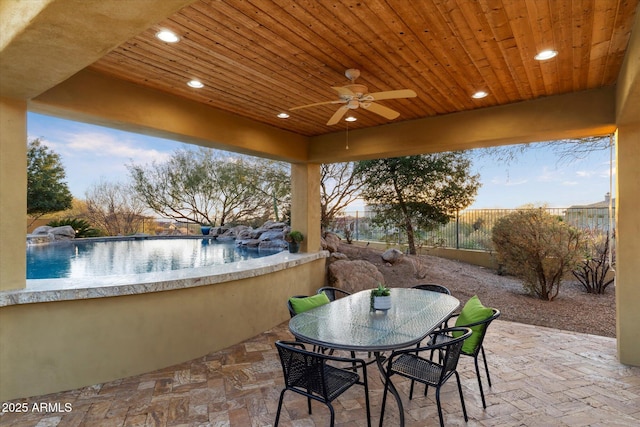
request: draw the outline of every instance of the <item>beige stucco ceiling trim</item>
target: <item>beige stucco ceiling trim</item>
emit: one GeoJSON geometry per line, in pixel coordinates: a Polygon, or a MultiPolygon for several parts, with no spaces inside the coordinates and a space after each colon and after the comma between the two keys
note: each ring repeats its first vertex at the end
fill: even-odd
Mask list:
{"type": "Polygon", "coordinates": [[[84,70],[29,102],[29,110],[35,112],[83,122],[195,144],[203,146],[296,163],[304,163],[308,157],[308,138],[176,96],[109,77],[93,71],[84,70]]]}
{"type": "Polygon", "coordinates": [[[0,76],[0,96],[17,99],[29,99],[40,94],[93,63],[110,51],[193,1],[188,0],[137,1],[72,0],[1,0],[0,5],[0,76]]]}
{"type": "Polygon", "coordinates": [[[606,134],[615,130],[615,87],[606,87],[593,90],[543,98],[535,100],[397,123],[349,132],[347,150],[346,145],[347,139],[346,130],[312,138],[309,157],[310,162],[336,162],[457,150],[502,145],[544,141],[606,134]]]}

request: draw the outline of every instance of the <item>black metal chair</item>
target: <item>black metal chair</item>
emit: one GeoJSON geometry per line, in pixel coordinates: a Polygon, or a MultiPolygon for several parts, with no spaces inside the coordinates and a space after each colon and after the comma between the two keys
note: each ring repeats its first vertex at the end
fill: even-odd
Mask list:
{"type": "MultiPolygon", "coordinates": [[[[471,329],[458,327],[441,330],[430,334],[430,342],[435,343],[424,347],[393,351],[388,359],[385,377],[385,388],[383,396],[381,415],[381,420],[383,419],[387,394],[392,376],[396,374],[411,379],[412,383],[416,381],[425,384],[425,387],[431,386],[436,387],[436,400],[440,423],[440,427],[444,426],[443,417],[440,400],[440,388],[451,376],[455,375],[457,382],[464,419],[468,421],[459,375],[456,369],[464,340],[473,334],[471,329]],[[429,352],[431,356],[437,350],[441,355],[441,359],[437,362],[419,355],[423,352],[429,352]],[[451,336],[455,332],[462,334],[457,337],[451,336]]],[[[413,398],[413,386],[410,392],[409,399],[413,398]]]]}
{"type": "MultiPolygon", "coordinates": [[[[478,362],[478,357],[481,352],[482,355],[486,374],[489,387],[491,387],[491,381],[486,356],[483,345],[483,342],[488,328],[492,321],[498,318],[501,313],[499,309],[492,308],[493,312],[492,316],[484,320],[470,324],[460,325],[455,325],[458,327],[464,327],[471,328],[474,334],[480,334],[480,338],[472,351],[466,351],[470,349],[463,349],[460,355],[472,357],[474,358],[475,368],[479,386],[483,408],[486,408],[486,404],[478,362]]],[[[454,314],[451,318],[459,316],[459,314],[454,314]]]]}
{"type": "Polygon", "coordinates": [[[326,294],[330,301],[334,301],[338,298],[340,298],[346,296],[351,295],[351,293],[339,288],[327,286],[328,287],[322,287],[317,290],[318,295],[319,294],[323,292],[326,294]]]}
{"type": "Polygon", "coordinates": [[[419,284],[421,285],[416,285],[411,288],[443,293],[444,294],[451,295],[451,293],[449,289],[444,286],[437,284],[419,284]]]}
{"type": "Polygon", "coordinates": [[[368,382],[365,361],[360,359],[346,358],[306,351],[304,344],[298,342],[284,341],[277,341],[276,345],[281,361],[284,376],[285,388],[281,391],[274,427],[278,425],[285,391],[289,390],[307,397],[309,414],[311,414],[311,398],[327,405],[330,411],[330,426],[334,426],[335,414],[331,402],[356,383],[364,386],[367,417],[367,425],[371,427],[371,423],[368,382]],[[342,369],[327,362],[342,362],[359,365],[362,369],[362,376],[352,370],[342,369]]]}

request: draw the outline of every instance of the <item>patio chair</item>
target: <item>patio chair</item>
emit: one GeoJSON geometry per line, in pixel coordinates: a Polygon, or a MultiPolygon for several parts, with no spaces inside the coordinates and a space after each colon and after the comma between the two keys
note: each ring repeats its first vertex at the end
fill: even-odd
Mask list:
{"type": "MultiPolygon", "coordinates": [[[[440,400],[440,388],[451,376],[455,375],[465,422],[468,421],[459,375],[456,368],[464,341],[473,333],[470,328],[458,328],[440,330],[430,334],[430,340],[433,344],[423,347],[393,351],[388,359],[385,375],[385,386],[382,403],[381,420],[383,419],[387,394],[392,376],[396,374],[412,380],[412,386],[415,381],[425,384],[425,387],[431,386],[436,387],[436,400],[439,418],[441,427],[444,426],[442,410],[440,400]],[[435,362],[428,358],[421,357],[419,353],[428,352],[432,355],[435,350],[441,354],[440,362],[435,362]],[[453,337],[454,333],[461,335],[453,337]]],[[[413,386],[408,397],[412,399],[413,386]]]]}
{"type": "Polygon", "coordinates": [[[277,341],[276,344],[282,365],[285,387],[281,392],[274,427],[278,425],[285,391],[289,390],[307,397],[309,414],[312,414],[311,403],[311,398],[327,405],[330,411],[330,426],[334,426],[335,418],[334,409],[331,402],[356,383],[364,386],[367,421],[367,425],[371,427],[369,395],[365,360],[339,357],[307,351],[303,343],[287,341],[277,341]],[[362,376],[351,370],[342,369],[327,362],[344,362],[359,365],[362,369],[362,376]]]}
{"type": "Polygon", "coordinates": [[[326,287],[322,287],[317,290],[317,294],[323,293],[324,292],[326,294],[330,301],[334,301],[338,298],[340,298],[346,296],[351,295],[351,293],[339,288],[327,286],[326,287]]]}
{"type": "MultiPolygon", "coordinates": [[[[456,327],[467,327],[472,329],[475,336],[472,340],[468,340],[472,345],[465,344],[462,349],[461,355],[466,356],[473,357],[483,408],[486,408],[486,404],[478,361],[478,357],[480,353],[482,354],[487,380],[489,387],[491,387],[491,380],[488,367],[485,351],[483,346],[483,342],[488,328],[492,321],[498,318],[501,313],[498,309],[492,308],[493,314],[488,318],[472,323],[458,324],[461,322],[456,322],[456,327]]],[[[460,314],[454,314],[451,318],[460,316],[460,314]]]]}
{"type": "MultiPolygon", "coordinates": [[[[482,354],[488,384],[491,388],[491,381],[486,356],[484,349],[483,344],[487,329],[491,322],[499,317],[501,313],[499,309],[483,307],[475,295],[466,304],[461,313],[452,315],[451,318],[456,318],[455,327],[465,327],[470,328],[473,332],[472,336],[465,341],[461,351],[461,355],[474,358],[475,369],[482,401],[483,408],[486,408],[486,404],[478,360],[479,355],[482,354]],[[483,310],[485,314],[468,314],[468,306],[474,306],[483,310]],[[485,317],[480,319],[477,317],[485,317]]],[[[436,338],[441,341],[446,339],[444,336],[436,338]]],[[[425,387],[425,396],[428,390],[425,387]]]]}
{"type": "Polygon", "coordinates": [[[449,289],[444,286],[437,284],[419,284],[421,285],[416,285],[411,288],[443,293],[444,294],[451,295],[451,293],[449,289]]]}

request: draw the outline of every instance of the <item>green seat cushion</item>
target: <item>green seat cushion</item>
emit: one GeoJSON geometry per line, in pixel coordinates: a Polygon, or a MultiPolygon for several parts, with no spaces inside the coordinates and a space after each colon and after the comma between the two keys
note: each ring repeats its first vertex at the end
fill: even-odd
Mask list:
{"type": "Polygon", "coordinates": [[[323,291],[322,293],[307,297],[303,298],[290,298],[289,300],[293,309],[296,314],[302,313],[316,307],[321,306],[330,302],[330,301],[326,294],[323,291]]]}
{"type": "MultiPolygon", "coordinates": [[[[464,326],[488,319],[495,313],[492,308],[486,307],[481,303],[477,295],[475,295],[467,301],[456,321],[455,326],[464,326]]],[[[463,352],[469,354],[473,354],[480,342],[482,332],[486,325],[483,324],[470,327],[473,331],[471,336],[465,340],[462,349],[463,352]]],[[[459,336],[463,333],[454,333],[453,336],[459,336]]]]}

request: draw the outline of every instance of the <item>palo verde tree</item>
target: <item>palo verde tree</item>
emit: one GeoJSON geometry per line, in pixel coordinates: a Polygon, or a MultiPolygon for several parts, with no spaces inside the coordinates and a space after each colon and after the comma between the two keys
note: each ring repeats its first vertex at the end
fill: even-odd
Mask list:
{"type": "Polygon", "coordinates": [[[289,192],[289,174],[280,163],[262,159],[231,154],[204,148],[193,150],[177,150],[166,163],[154,163],[150,166],[129,165],[129,172],[133,180],[133,187],[136,193],[150,209],[163,217],[218,226],[222,226],[229,223],[248,222],[258,219],[274,218],[279,207],[287,203],[289,192]]]}
{"type": "Polygon", "coordinates": [[[43,145],[40,139],[35,139],[28,142],[27,153],[27,214],[33,218],[33,222],[40,217],[46,214],[65,210],[71,208],[73,198],[65,180],[66,174],[59,155],[43,145]]]}
{"type": "Polygon", "coordinates": [[[414,231],[416,226],[429,230],[440,224],[445,224],[460,210],[471,204],[480,186],[479,175],[472,175],[470,171],[471,161],[463,151],[363,161],[358,162],[356,172],[361,175],[364,182],[362,196],[375,212],[374,222],[381,225],[396,226],[406,232],[410,254],[416,254],[416,249],[414,231]]]}

